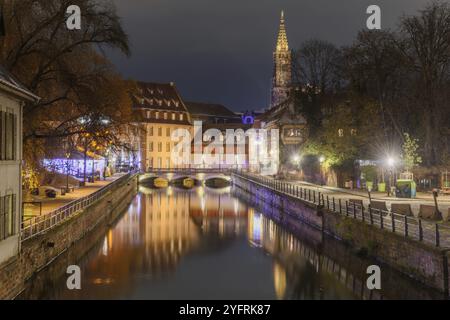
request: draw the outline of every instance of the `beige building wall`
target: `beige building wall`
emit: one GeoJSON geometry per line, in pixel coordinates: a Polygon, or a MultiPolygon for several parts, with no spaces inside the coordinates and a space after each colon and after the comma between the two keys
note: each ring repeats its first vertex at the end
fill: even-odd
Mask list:
{"type": "Polygon", "coordinates": [[[188,125],[171,124],[163,123],[147,123],[146,125],[145,142],[145,146],[143,146],[144,160],[146,170],[151,169],[169,169],[189,167],[185,165],[176,165],[172,160],[171,155],[176,143],[170,138],[173,132],[178,129],[188,129],[192,136],[192,126],[188,125]]]}

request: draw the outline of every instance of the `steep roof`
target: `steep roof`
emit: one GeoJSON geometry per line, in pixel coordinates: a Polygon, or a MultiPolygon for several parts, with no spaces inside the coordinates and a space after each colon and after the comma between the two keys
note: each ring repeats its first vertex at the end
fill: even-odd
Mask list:
{"type": "Polygon", "coordinates": [[[132,96],[134,108],[142,108],[155,110],[187,112],[188,111],[177,90],[174,83],[157,83],[137,82],[138,89],[132,96]]]}
{"type": "Polygon", "coordinates": [[[228,117],[238,117],[240,116],[230,110],[224,106],[220,104],[203,103],[197,102],[186,102],[186,106],[189,112],[193,115],[213,116],[228,117]]]}
{"type": "Polygon", "coordinates": [[[159,83],[137,82],[137,91],[133,93],[131,97],[133,102],[133,111],[135,120],[139,122],[159,123],[190,124],[190,119],[188,110],[184,102],[178,92],[174,83],[159,83]],[[154,114],[157,112],[163,112],[182,113],[186,115],[181,119],[178,117],[174,121],[169,116],[166,120],[161,117],[156,118],[154,114]],[[151,112],[150,118],[145,114],[151,112]]]}
{"type": "Polygon", "coordinates": [[[18,97],[32,102],[37,102],[40,98],[35,95],[24,86],[11,74],[2,66],[0,64],[0,84],[5,90],[18,97]]]}

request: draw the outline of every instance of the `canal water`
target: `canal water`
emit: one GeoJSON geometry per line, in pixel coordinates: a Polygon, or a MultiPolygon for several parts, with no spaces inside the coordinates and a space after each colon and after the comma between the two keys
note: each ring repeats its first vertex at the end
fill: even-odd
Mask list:
{"type": "Polygon", "coordinates": [[[164,191],[142,188],[127,210],[114,225],[101,230],[94,243],[88,239],[77,244],[61,256],[51,265],[29,281],[28,288],[17,298],[22,299],[413,299],[431,299],[442,298],[438,293],[429,290],[386,267],[382,267],[382,291],[369,291],[366,286],[367,266],[375,263],[352,251],[338,241],[324,237],[320,232],[294,221],[285,213],[272,210],[260,211],[251,196],[238,189],[213,190],[202,187],[187,191],[170,187],[164,191]],[[81,267],[81,290],[68,290],[66,269],[69,264],[75,264],[81,267]]]}

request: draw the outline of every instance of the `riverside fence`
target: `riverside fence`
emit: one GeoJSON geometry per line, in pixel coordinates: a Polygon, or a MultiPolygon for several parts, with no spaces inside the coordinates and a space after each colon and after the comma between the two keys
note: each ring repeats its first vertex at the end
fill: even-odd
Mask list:
{"type": "Polygon", "coordinates": [[[347,217],[362,221],[367,224],[378,228],[387,230],[407,238],[432,245],[437,247],[450,248],[450,227],[445,225],[415,217],[400,214],[386,210],[372,208],[370,205],[366,207],[361,203],[356,202],[349,199],[335,198],[310,188],[304,188],[293,183],[273,179],[236,170],[233,174],[243,179],[260,185],[278,192],[318,206],[347,217]]]}
{"type": "Polygon", "coordinates": [[[101,198],[112,189],[131,179],[136,173],[128,173],[93,193],[85,197],[73,201],[53,211],[41,216],[34,217],[22,223],[21,240],[25,241],[50,230],[68,219],[78,212],[90,206],[101,198]]]}

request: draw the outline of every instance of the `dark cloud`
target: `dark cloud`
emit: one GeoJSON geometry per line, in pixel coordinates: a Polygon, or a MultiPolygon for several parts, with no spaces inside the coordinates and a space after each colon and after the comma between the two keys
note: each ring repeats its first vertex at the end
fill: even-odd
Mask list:
{"type": "Polygon", "coordinates": [[[377,1],[355,0],[161,0],[113,0],[123,21],[126,30],[132,42],[132,57],[127,59],[115,53],[110,54],[112,59],[124,76],[146,81],[163,82],[175,81],[184,98],[191,100],[222,103],[235,110],[244,110],[264,107],[268,104],[272,67],[272,56],[278,27],[280,11],[285,9],[288,37],[292,48],[298,47],[302,41],[312,38],[318,38],[330,41],[338,45],[350,44],[358,31],[365,27],[366,16],[365,11],[369,4],[377,4],[381,6],[383,28],[395,28],[398,23],[398,18],[404,14],[413,14],[426,5],[427,0],[391,0],[377,1]]]}

